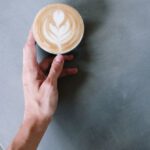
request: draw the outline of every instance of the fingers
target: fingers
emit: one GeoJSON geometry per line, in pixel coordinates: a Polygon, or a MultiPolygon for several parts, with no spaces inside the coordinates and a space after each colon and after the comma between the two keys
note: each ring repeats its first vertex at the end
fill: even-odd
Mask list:
{"type": "Polygon", "coordinates": [[[46,57],[46,59],[45,57],[39,65],[40,69],[44,72],[46,72],[49,68],[53,60],[53,58],[51,57],[46,57]]]}
{"type": "Polygon", "coordinates": [[[60,77],[64,77],[70,75],[74,75],[78,73],[78,69],[76,67],[74,68],[67,68],[63,69],[62,73],[61,73],[60,77]]]}
{"type": "Polygon", "coordinates": [[[30,30],[26,43],[23,49],[23,64],[24,68],[34,69],[37,63],[36,60],[36,54],[35,41],[33,35],[32,30],[30,30]]]}
{"type": "Polygon", "coordinates": [[[57,83],[58,78],[60,75],[63,69],[64,63],[64,59],[63,55],[57,55],[54,59],[51,66],[49,73],[46,80],[53,85],[56,85],[57,83]]]}
{"type": "Polygon", "coordinates": [[[64,60],[67,61],[72,61],[74,59],[74,55],[64,55],[64,60]]]}
{"type": "MultiPolygon", "coordinates": [[[[47,57],[42,60],[42,61],[39,65],[43,72],[46,72],[49,68],[54,58],[50,57],[47,57]]],[[[75,58],[74,57],[73,55],[64,55],[63,58],[64,56],[64,61],[71,61],[75,58]]]]}

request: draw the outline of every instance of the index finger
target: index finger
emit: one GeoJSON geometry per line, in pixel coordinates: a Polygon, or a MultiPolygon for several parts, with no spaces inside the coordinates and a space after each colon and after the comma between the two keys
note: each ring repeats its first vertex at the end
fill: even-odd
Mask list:
{"type": "Polygon", "coordinates": [[[30,30],[27,40],[23,49],[23,66],[26,68],[33,68],[31,69],[35,68],[36,64],[37,64],[36,55],[35,40],[33,36],[32,30],[30,30]]]}

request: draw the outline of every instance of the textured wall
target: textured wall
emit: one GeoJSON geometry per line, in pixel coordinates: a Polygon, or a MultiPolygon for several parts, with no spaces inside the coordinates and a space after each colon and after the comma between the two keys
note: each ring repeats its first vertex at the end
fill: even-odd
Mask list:
{"type": "MultiPolygon", "coordinates": [[[[59,83],[60,97],[60,102],[53,121],[49,127],[39,147],[39,150],[149,150],[150,148],[150,87],[150,45],[150,0],[74,0],[70,1],[58,1],[68,3],[78,9],[85,21],[86,32],[83,41],[75,51],[76,61],[68,65],[77,65],[81,72],[76,76],[62,79],[59,83]]],[[[40,8],[51,2],[56,1],[40,0],[14,0],[12,1],[8,0],[2,1],[0,3],[0,58],[0,143],[6,147],[16,132],[21,122],[23,114],[23,95],[21,78],[22,66],[22,48],[26,39],[27,34],[36,13],[40,8]]],[[[38,49],[38,57],[40,58],[45,55],[42,51],[38,49]]]]}

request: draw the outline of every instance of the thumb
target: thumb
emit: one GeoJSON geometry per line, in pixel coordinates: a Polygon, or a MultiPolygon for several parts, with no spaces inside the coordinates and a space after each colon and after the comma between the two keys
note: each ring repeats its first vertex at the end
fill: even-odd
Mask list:
{"type": "Polygon", "coordinates": [[[57,55],[54,59],[51,65],[51,66],[47,79],[50,81],[57,81],[63,69],[64,62],[64,58],[63,55],[57,55]]]}

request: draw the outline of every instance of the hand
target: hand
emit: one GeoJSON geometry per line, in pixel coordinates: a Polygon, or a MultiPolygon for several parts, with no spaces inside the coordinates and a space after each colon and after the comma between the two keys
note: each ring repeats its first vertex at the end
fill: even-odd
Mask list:
{"type": "Polygon", "coordinates": [[[64,60],[69,61],[73,60],[73,55],[64,56],[60,55],[56,56],[54,59],[49,57],[44,59],[40,64],[37,63],[36,56],[35,41],[32,34],[32,31],[31,31],[28,38],[24,48],[23,51],[23,83],[24,91],[25,103],[25,107],[24,120],[29,119],[33,119],[34,117],[37,119],[41,119],[46,121],[50,121],[56,109],[57,105],[58,97],[57,82],[59,77],[62,77],[68,75],[72,75],[77,73],[77,68],[68,68],[63,69],[64,61],[64,60]],[[47,76],[46,77],[46,72],[47,72],[50,66],[51,64],[51,67],[47,76]]]}
{"type": "Polygon", "coordinates": [[[64,56],[62,55],[58,55],[54,58],[49,57],[44,59],[40,64],[38,64],[36,58],[36,54],[35,41],[31,30],[30,32],[27,41],[23,50],[23,86],[24,90],[25,106],[24,117],[23,122],[16,136],[13,140],[13,141],[9,147],[8,150],[36,150],[37,147],[42,137],[46,130],[48,125],[52,118],[57,106],[58,98],[58,92],[57,85],[58,79],[59,77],[63,77],[69,75],[73,75],[77,73],[78,72],[77,68],[63,68],[64,62],[65,61],[69,61],[73,60],[73,55],[64,56]]]}

